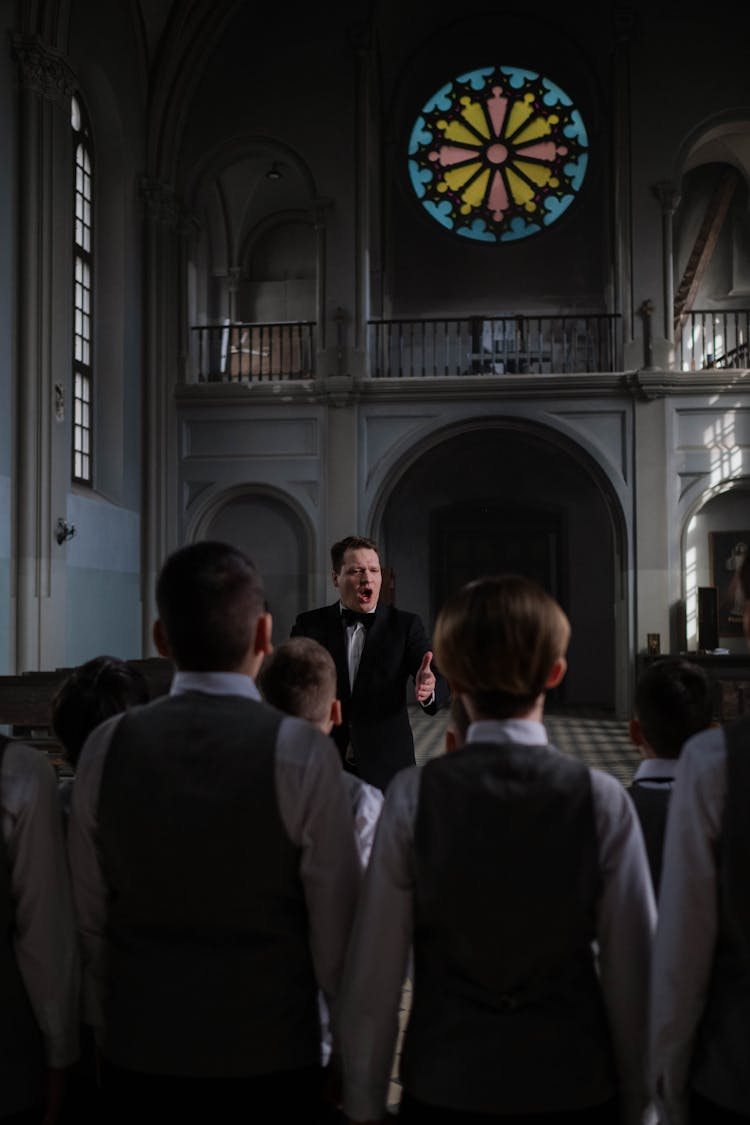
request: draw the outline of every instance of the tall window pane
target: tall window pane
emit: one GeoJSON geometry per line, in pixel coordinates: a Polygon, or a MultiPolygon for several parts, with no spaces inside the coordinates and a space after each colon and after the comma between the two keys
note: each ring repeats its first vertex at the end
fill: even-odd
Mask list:
{"type": "Polygon", "coordinates": [[[91,354],[92,326],[92,223],[93,211],[92,166],[89,129],[84,112],[78,99],[73,97],[71,101],[71,127],[73,132],[74,162],[74,183],[73,248],[74,280],[73,396],[72,473],[73,479],[80,483],[91,485],[93,480],[92,452],[92,377],[91,354]]]}

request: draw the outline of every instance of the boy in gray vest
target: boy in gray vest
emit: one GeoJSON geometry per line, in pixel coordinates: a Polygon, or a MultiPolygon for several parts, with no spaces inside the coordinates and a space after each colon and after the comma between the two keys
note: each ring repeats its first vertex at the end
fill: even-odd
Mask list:
{"type": "Polygon", "coordinates": [[[69,850],[84,958],[86,1018],[97,1030],[103,1062],[103,1090],[110,1122],[131,1122],[146,1110],[151,1120],[202,1122],[234,1119],[241,1105],[243,1120],[325,1120],[317,989],[334,1005],[360,876],[337,751],[312,725],[281,714],[261,701],[254,680],[270,644],[271,626],[260,578],[248,557],[227,544],[202,541],[168,557],[157,582],[156,646],[176,667],[169,695],[110,719],[89,736],[79,760],[69,830],[69,850]]]}
{"type": "MultiPolygon", "coordinates": [[[[695,735],[683,747],[668,816],[652,974],[651,1033],[651,1087],[664,1125],[719,1125],[750,1122],[750,822],[750,715],[695,735]]],[[[737,579],[745,599],[744,632],[750,642],[750,554],[746,555],[737,579]]]]}
{"type": "Polygon", "coordinates": [[[354,928],[341,1000],[345,1107],[352,1121],[377,1121],[382,1114],[395,1036],[399,995],[410,944],[414,947],[413,1003],[401,1058],[402,1098],[399,1115],[408,1122],[580,1125],[637,1125],[646,1104],[644,1073],[648,960],[655,908],[641,832],[626,790],[613,778],[549,747],[542,720],[545,692],[562,681],[570,629],[563,611],[543,589],[526,578],[507,575],[473,581],[448,600],[439,614],[435,634],[436,658],[471,719],[464,747],[396,776],[386,798],[354,928]]]}
{"type": "Polygon", "coordinates": [[[692,735],[711,726],[713,714],[711,683],[701,667],[686,660],[666,657],[649,666],[640,677],[635,692],[634,715],[629,724],[630,739],[639,749],[642,759],[629,788],[643,831],[655,894],[658,895],[661,876],[664,838],[669,803],[682,747],[692,735]]]}

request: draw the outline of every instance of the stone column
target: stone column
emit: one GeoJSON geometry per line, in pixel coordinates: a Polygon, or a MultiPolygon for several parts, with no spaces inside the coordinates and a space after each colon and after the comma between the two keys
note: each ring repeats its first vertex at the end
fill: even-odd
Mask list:
{"type": "Polygon", "coordinates": [[[186,279],[184,265],[185,233],[185,211],[170,185],[144,179],[141,189],[145,204],[145,338],[143,404],[143,475],[141,565],[143,618],[142,623],[142,642],[144,655],[153,654],[152,627],[156,617],[155,586],[159,571],[166,557],[177,545],[177,437],[173,389],[182,369],[185,344],[186,279]]]}
{"type": "Polygon", "coordinates": [[[65,454],[70,448],[68,418],[56,411],[56,383],[62,388],[70,385],[72,313],[60,296],[72,292],[71,234],[67,240],[59,238],[59,228],[69,229],[72,211],[72,164],[70,158],[70,101],[76,79],[64,56],[34,36],[15,35],[10,43],[19,76],[18,265],[16,360],[13,372],[15,405],[15,467],[13,494],[13,523],[15,670],[36,670],[65,662],[65,546],[58,546],[53,536],[56,519],[64,517],[70,470],[65,454]],[[60,173],[66,168],[71,172],[66,180],[60,173]]]}
{"type": "Polygon", "coordinates": [[[670,350],[670,366],[673,366],[674,340],[674,262],[673,239],[673,218],[680,201],[680,194],[672,182],[659,182],[654,187],[654,193],[661,204],[662,216],[662,263],[664,318],[664,335],[670,350]]]}
{"type": "Polygon", "coordinates": [[[625,367],[638,366],[638,361],[635,357],[632,242],[631,149],[631,105],[630,40],[633,18],[631,13],[619,8],[615,16],[615,49],[613,61],[613,183],[612,187],[613,227],[613,312],[620,312],[622,319],[622,337],[625,367]]]}

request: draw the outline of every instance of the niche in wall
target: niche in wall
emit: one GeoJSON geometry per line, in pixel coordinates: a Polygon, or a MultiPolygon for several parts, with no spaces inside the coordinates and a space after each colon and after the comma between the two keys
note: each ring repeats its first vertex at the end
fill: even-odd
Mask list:
{"type": "Polygon", "coordinates": [[[263,578],[269,607],[273,617],[273,637],[278,640],[287,638],[297,614],[309,608],[307,582],[309,563],[307,536],[301,519],[291,507],[273,495],[249,490],[226,501],[210,518],[202,529],[201,538],[228,542],[242,550],[251,558],[263,578]]]}

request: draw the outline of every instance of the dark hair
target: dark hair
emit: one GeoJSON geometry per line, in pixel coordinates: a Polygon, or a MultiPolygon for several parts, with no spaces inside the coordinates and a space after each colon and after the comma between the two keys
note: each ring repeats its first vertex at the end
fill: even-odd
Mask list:
{"type": "Polygon", "coordinates": [[[106,719],[131,707],[148,702],[150,697],[147,681],[142,673],[124,661],[111,656],[102,655],[88,661],[73,671],[62,683],[53,697],[51,708],[51,725],[71,765],[75,767],[86,739],[93,729],[106,719]]]}
{"type": "Polygon", "coordinates": [[[251,560],[240,550],[226,543],[203,541],[176,550],[164,563],[157,582],[156,597],[159,614],[174,661],[179,669],[195,671],[233,671],[241,665],[253,641],[256,625],[265,607],[262,581],[251,560]]]}
{"type": "Polygon", "coordinates": [[[315,640],[305,637],[294,637],[275,647],[265,658],[260,670],[257,681],[258,688],[266,701],[283,712],[318,724],[328,717],[331,704],[336,697],[336,668],[330,653],[315,640]]]}
{"type": "Polygon", "coordinates": [[[712,723],[713,707],[711,682],[701,667],[686,660],[664,658],[649,666],[642,674],[636,687],[634,709],[645,739],[657,755],[664,758],[678,758],[685,741],[694,734],[709,727],[712,723]]]}
{"type": "Polygon", "coordinates": [[[371,539],[361,536],[349,536],[333,544],[331,548],[331,555],[332,569],[338,575],[342,569],[345,553],[348,550],[367,549],[375,551],[379,557],[379,551],[376,543],[371,539]]]}
{"type": "Polygon", "coordinates": [[[472,698],[480,715],[495,718],[507,718],[522,714],[545,689],[547,679],[556,661],[564,656],[570,636],[570,625],[561,607],[539,584],[523,576],[508,574],[481,578],[469,583],[448,598],[439,612],[434,632],[435,658],[443,674],[449,680],[454,694],[462,693],[472,698]]]}

